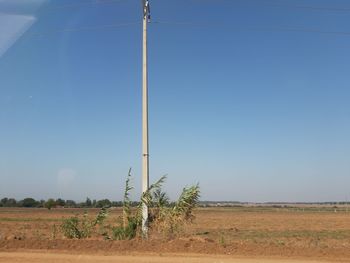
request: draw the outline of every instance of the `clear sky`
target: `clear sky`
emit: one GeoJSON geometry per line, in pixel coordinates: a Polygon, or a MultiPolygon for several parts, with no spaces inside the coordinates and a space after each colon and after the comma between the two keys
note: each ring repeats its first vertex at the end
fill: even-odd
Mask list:
{"type": "MultiPolygon", "coordinates": [[[[276,201],[325,201],[350,200],[350,3],[346,0],[274,0],[267,1],[241,0],[151,0],[152,22],[149,26],[150,163],[150,182],[168,173],[166,188],[173,199],[184,186],[200,182],[203,200],[276,201]]],[[[140,192],[141,178],[141,5],[140,0],[53,1],[37,0],[0,0],[0,197],[58,198],[84,200],[87,196],[93,199],[109,198],[120,201],[128,168],[132,167],[135,192],[140,192]]]]}

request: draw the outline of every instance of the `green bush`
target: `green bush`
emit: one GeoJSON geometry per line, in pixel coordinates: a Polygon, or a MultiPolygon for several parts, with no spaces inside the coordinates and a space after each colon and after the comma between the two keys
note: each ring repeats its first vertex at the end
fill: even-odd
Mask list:
{"type": "Polygon", "coordinates": [[[200,193],[199,184],[184,189],[177,202],[170,204],[167,196],[165,192],[162,192],[161,188],[166,178],[166,176],[161,177],[157,182],[151,185],[147,191],[142,194],[141,200],[133,214],[131,210],[130,191],[134,188],[130,186],[131,170],[129,170],[128,176],[126,181],[123,204],[123,213],[119,223],[117,226],[112,227],[112,232],[111,239],[120,240],[135,238],[138,234],[141,235],[142,217],[142,209],[143,205],[147,205],[149,208],[149,218],[148,223],[150,229],[155,229],[161,232],[172,235],[176,232],[186,223],[190,222],[194,219],[193,210],[198,204],[200,193]]]}
{"type": "Polygon", "coordinates": [[[26,198],[21,201],[20,202],[22,207],[27,207],[29,208],[33,207],[37,207],[39,203],[39,201],[38,203],[35,199],[31,198],[26,198]]]}
{"type": "Polygon", "coordinates": [[[123,203],[122,201],[123,209],[121,217],[119,217],[116,225],[105,225],[104,222],[108,215],[108,208],[111,202],[104,202],[104,205],[95,219],[89,219],[86,212],[82,218],[76,216],[64,219],[61,228],[64,236],[71,239],[75,238],[79,239],[91,237],[92,233],[97,233],[101,235],[106,239],[121,240],[128,240],[142,235],[142,209],[143,205],[147,205],[149,209],[148,225],[150,230],[159,231],[168,234],[173,235],[178,232],[184,224],[191,223],[194,218],[193,210],[198,204],[200,193],[199,185],[184,188],[179,198],[176,202],[170,203],[166,193],[162,191],[161,187],[165,180],[166,176],[161,177],[158,181],[150,186],[147,191],[143,193],[139,202],[135,203],[130,200],[130,191],[134,188],[130,186],[131,172],[131,168],[126,179],[123,203]],[[136,203],[136,209],[131,209],[136,203]],[[95,229],[99,225],[99,232],[95,229]]]}
{"type": "Polygon", "coordinates": [[[112,239],[115,240],[129,240],[135,238],[137,233],[138,223],[136,220],[132,220],[131,217],[126,226],[119,225],[112,228],[112,239]]]}
{"type": "Polygon", "coordinates": [[[54,199],[51,198],[49,199],[44,203],[44,207],[50,210],[52,210],[50,209],[56,206],[56,203],[54,199]]]}
{"type": "Polygon", "coordinates": [[[64,220],[61,226],[64,236],[70,239],[80,239],[90,237],[92,232],[93,224],[88,218],[87,214],[85,212],[82,219],[81,219],[77,216],[72,217],[65,219],[64,220]]]}
{"type": "Polygon", "coordinates": [[[105,233],[104,226],[104,222],[108,215],[108,211],[106,208],[102,208],[98,214],[95,219],[89,219],[87,213],[85,212],[81,219],[79,216],[74,216],[63,220],[61,227],[64,236],[70,239],[81,239],[91,237],[92,234],[96,227],[96,226],[100,226],[101,234],[104,235],[105,233]]]}

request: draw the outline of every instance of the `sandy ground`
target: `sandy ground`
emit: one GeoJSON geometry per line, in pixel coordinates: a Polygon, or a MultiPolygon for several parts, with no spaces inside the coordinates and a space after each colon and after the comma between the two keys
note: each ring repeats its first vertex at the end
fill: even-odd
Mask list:
{"type": "Polygon", "coordinates": [[[312,263],[321,262],[325,263],[330,262],[340,262],[338,261],[323,261],[309,260],[287,259],[275,259],[233,258],[222,256],[201,256],[195,255],[191,256],[187,255],[166,255],[162,256],[148,255],[133,255],[129,256],[125,255],[124,256],[116,255],[111,256],[95,255],[74,255],[50,253],[6,252],[2,252],[0,255],[0,263],[7,263],[21,262],[32,263],[44,263],[48,262],[57,263],[76,263],[81,262],[108,263],[110,262],[127,263],[137,262],[142,263],[191,263],[278,263],[312,263]]]}

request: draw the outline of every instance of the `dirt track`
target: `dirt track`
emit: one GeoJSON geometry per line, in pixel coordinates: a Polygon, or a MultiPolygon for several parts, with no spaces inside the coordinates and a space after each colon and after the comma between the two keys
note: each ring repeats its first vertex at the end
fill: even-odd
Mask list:
{"type": "Polygon", "coordinates": [[[266,259],[236,258],[231,258],[223,256],[199,256],[177,255],[156,256],[148,255],[117,256],[115,255],[111,256],[93,255],[71,255],[65,254],[43,253],[37,253],[8,252],[4,253],[0,253],[0,263],[7,263],[21,262],[32,263],[44,263],[48,262],[61,263],[72,263],[85,262],[108,263],[110,262],[127,263],[137,262],[142,263],[190,263],[278,263],[312,263],[321,262],[325,263],[330,262],[338,262],[336,261],[294,260],[286,259],[266,259]]]}

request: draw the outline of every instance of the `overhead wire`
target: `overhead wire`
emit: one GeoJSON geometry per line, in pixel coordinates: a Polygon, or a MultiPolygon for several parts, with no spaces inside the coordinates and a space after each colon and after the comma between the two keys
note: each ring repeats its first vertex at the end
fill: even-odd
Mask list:
{"type": "MultiPolygon", "coordinates": [[[[236,2],[250,2],[256,3],[261,6],[265,6],[285,8],[300,9],[310,10],[317,11],[321,11],[344,12],[350,12],[350,8],[344,7],[340,7],[318,6],[308,5],[284,3],[268,0],[210,0],[191,0],[198,2],[210,2],[215,1],[215,5],[221,2],[227,2],[231,3],[236,2]]],[[[75,3],[59,5],[48,6],[43,8],[42,11],[51,11],[70,8],[92,7],[98,5],[108,5],[122,2],[126,2],[129,0],[93,0],[95,1],[90,1],[75,3]]]]}
{"type": "Polygon", "coordinates": [[[350,12],[350,8],[346,7],[331,7],[327,6],[323,7],[324,6],[303,5],[297,4],[284,3],[273,1],[267,0],[243,0],[245,1],[239,0],[193,0],[191,1],[202,2],[206,2],[206,1],[210,2],[215,1],[215,5],[221,1],[222,2],[239,2],[237,1],[244,2],[252,2],[257,3],[257,4],[262,6],[279,7],[284,8],[301,9],[317,11],[323,11],[344,12],[350,12]]]}
{"type": "Polygon", "coordinates": [[[74,9],[75,8],[90,7],[104,5],[116,4],[117,3],[124,2],[127,0],[98,0],[94,1],[82,2],[70,4],[56,5],[45,7],[43,7],[41,11],[45,11],[44,12],[48,11],[52,11],[66,9],[70,8],[74,9]]]}
{"type": "Polygon", "coordinates": [[[42,32],[40,32],[26,33],[25,36],[39,36],[50,35],[56,33],[63,33],[76,32],[85,31],[104,30],[110,30],[118,28],[141,24],[140,22],[128,22],[126,23],[110,24],[91,26],[84,26],[73,28],[53,29],[42,32]]]}
{"type": "MultiPolygon", "coordinates": [[[[295,32],[314,33],[331,35],[346,36],[350,36],[350,31],[339,31],[323,30],[315,28],[294,27],[282,26],[261,26],[257,27],[251,26],[232,26],[223,24],[205,23],[179,22],[165,21],[161,21],[157,20],[149,22],[152,24],[159,25],[189,26],[191,27],[204,28],[219,28],[237,31],[248,32],[250,31],[255,32],[295,32]]],[[[110,24],[91,26],[83,26],[74,28],[52,29],[46,31],[40,32],[26,33],[25,36],[40,36],[49,35],[57,33],[65,33],[85,31],[108,30],[135,25],[139,25],[142,23],[139,21],[137,22],[130,22],[124,23],[110,24]]]]}
{"type": "MultiPolygon", "coordinates": [[[[205,28],[223,28],[231,30],[242,31],[246,31],[265,32],[269,31],[274,32],[298,32],[313,33],[333,35],[344,36],[350,36],[350,31],[342,31],[324,30],[316,28],[301,27],[279,26],[260,26],[256,27],[252,26],[233,26],[225,24],[213,23],[214,22],[205,23],[189,22],[167,21],[158,21],[160,20],[151,22],[154,24],[175,25],[182,26],[187,26],[205,28]]],[[[313,10],[320,11],[329,11],[346,12],[350,12],[350,8],[325,7],[308,5],[291,4],[286,2],[266,0],[191,0],[198,2],[211,2],[215,1],[215,5],[221,2],[227,2],[231,3],[240,1],[245,3],[248,2],[254,3],[265,6],[286,8],[301,9],[313,10]]]]}
{"type": "Polygon", "coordinates": [[[282,31],[291,32],[297,32],[314,33],[334,35],[345,36],[350,36],[350,31],[332,31],[324,30],[313,28],[293,27],[275,26],[276,27],[270,26],[263,26],[257,27],[245,26],[247,27],[241,26],[232,26],[223,24],[205,23],[180,22],[165,21],[157,21],[153,21],[150,23],[162,25],[189,26],[201,28],[220,28],[233,30],[238,31],[253,31],[262,32],[273,31],[284,32],[282,31]]]}
{"type": "MultiPolygon", "coordinates": [[[[265,32],[269,31],[274,32],[296,32],[315,33],[333,35],[350,36],[350,31],[337,31],[325,30],[314,28],[293,27],[281,26],[261,26],[257,27],[247,26],[231,26],[226,24],[210,23],[177,22],[175,21],[161,21],[158,20],[150,22],[153,24],[168,25],[187,26],[203,28],[223,28],[238,31],[246,31],[265,32]]],[[[128,23],[124,23],[90,26],[85,26],[74,28],[55,29],[44,32],[27,33],[26,36],[41,36],[56,33],[75,32],[97,30],[105,30],[139,24],[141,22],[132,22],[128,23]]],[[[69,8],[106,4],[112,4],[122,2],[128,0],[96,0],[92,1],[69,4],[46,8],[43,10],[53,10],[69,8]]],[[[275,2],[262,0],[257,3],[261,4],[266,4],[281,7],[304,8],[309,9],[320,10],[343,11],[350,11],[350,8],[328,8],[322,7],[281,4],[275,2]]],[[[215,0],[216,4],[219,1],[232,2],[236,2],[241,0],[215,0]]],[[[202,2],[207,1],[213,1],[211,0],[194,0],[202,2]]],[[[247,1],[257,2],[254,0],[244,0],[247,1]]]]}
{"type": "Polygon", "coordinates": [[[350,8],[345,8],[327,7],[310,6],[304,5],[296,5],[288,4],[282,3],[284,4],[276,3],[271,3],[273,2],[265,4],[267,6],[278,7],[285,8],[302,9],[316,11],[323,11],[342,12],[350,12],[350,8]]]}

